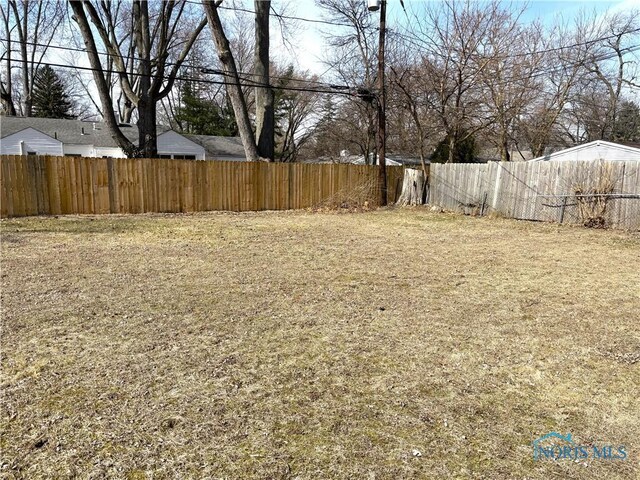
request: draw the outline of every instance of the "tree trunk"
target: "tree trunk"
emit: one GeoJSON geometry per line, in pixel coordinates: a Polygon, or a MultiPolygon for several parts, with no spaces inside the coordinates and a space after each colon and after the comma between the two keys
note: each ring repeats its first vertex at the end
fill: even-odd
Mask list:
{"type": "Polygon", "coordinates": [[[93,70],[93,76],[101,102],[103,113],[103,118],[115,142],[120,146],[127,156],[131,157],[136,155],[137,149],[129,139],[123,134],[115,117],[111,97],[109,93],[109,87],[105,79],[99,57],[91,29],[86,16],[82,2],[71,1],[70,5],[74,13],[74,19],[78,24],[82,34],[90,64],[93,70]]]}
{"type": "Polygon", "coordinates": [[[138,119],[139,143],[138,143],[140,155],[145,158],[155,158],[157,155],[157,140],[156,113],[155,102],[146,95],[142,95],[138,105],[138,119]]]}
{"type": "Polygon", "coordinates": [[[8,116],[16,116],[16,112],[12,97],[9,89],[5,89],[4,84],[0,83],[0,98],[4,106],[5,111],[8,116]]]}
{"type": "Polygon", "coordinates": [[[269,85],[270,80],[269,71],[269,26],[270,0],[255,0],[255,50],[254,73],[255,81],[261,85],[256,88],[256,133],[258,153],[262,157],[274,162],[274,91],[269,85]]]}
{"type": "MultiPolygon", "coordinates": [[[[17,115],[13,98],[13,89],[11,72],[12,68],[12,48],[11,35],[7,33],[6,69],[7,73],[6,84],[0,81],[0,98],[4,106],[4,110],[8,116],[15,116],[17,115]]],[[[5,28],[5,32],[10,32],[9,23],[9,17],[10,13],[8,9],[5,13],[4,9],[0,6],[0,12],[2,12],[4,26],[5,28]]]]}
{"type": "Polygon", "coordinates": [[[449,135],[449,145],[448,158],[446,163],[454,163],[455,159],[456,139],[454,134],[449,135]]]}
{"type": "Polygon", "coordinates": [[[207,16],[208,22],[218,53],[220,59],[227,77],[231,79],[227,91],[234,111],[239,133],[243,143],[247,160],[252,161],[257,161],[259,157],[255,141],[255,137],[251,125],[246,104],[238,74],[235,61],[230,48],[229,42],[224,32],[222,24],[217,10],[220,0],[215,1],[209,0],[203,0],[203,5],[207,16]]]}
{"type": "Polygon", "coordinates": [[[511,159],[509,149],[508,139],[506,133],[503,131],[501,135],[501,141],[500,139],[501,147],[501,161],[509,162],[511,159]]]}
{"type": "Polygon", "coordinates": [[[382,0],[380,7],[380,20],[379,39],[378,62],[378,87],[379,91],[378,104],[378,178],[380,192],[380,206],[387,206],[387,180],[386,157],[386,100],[385,77],[385,46],[386,24],[386,0],[382,0]]]}
{"type": "Polygon", "coordinates": [[[425,185],[425,176],[423,171],[418,169],[405,169],[402,188],[402,192],[396,204],[400,206],[417,205],[423,204],[423,193],[425,185]]]}
{"type": "Polygon", "coordinates": [[[124,105],[122,111],[121,121],[126,124],[130,124],[131,122],[132,115],[135,109],[135,107],[131,101],[127,98],[125,96],[124,105]]]}
{"type": "MultiPolygon", "coordinates": [[[[22,91],[23,116],[28,117],[32,116],[31,83],[33,79],[30,78],[30,73],[28,61],[27,41],[28,29],[28,2],[24,1],[22,5],[23,11],[22,26],[18,25],[18,31],[20,40],[20,44],[22,69],[22,91]]],[[[16,14],[16,20],[18,20],[18,16],[16,14]]]]}

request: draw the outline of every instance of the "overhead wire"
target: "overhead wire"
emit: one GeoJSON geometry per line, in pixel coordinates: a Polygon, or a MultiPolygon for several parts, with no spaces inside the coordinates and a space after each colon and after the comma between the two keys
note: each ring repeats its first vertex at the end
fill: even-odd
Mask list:
{"type": "MultiPolygon", "coordinates": [[[[291,20],[302,21],[310,23],[324,24],[334,26],[352,26],[351,24],[345,23],[333,22],[328,20],[314,19],[303,17],[294,16],[282,14],[277,13],[272,7],[272,11],[274,11],[274,15],[280,18],[291,20]]],[[[255,14],[256,12],[253,10],[241,7],[230,7],[221,5],[215,8],[223,10],[232,11],[255,14]]],[[[185,3],[197,5],[202,5],[202,2],[197,1],[193,0],[185,0],[185,3]]]]}
{"type": "MultiPolygon", "coordinates": [[[[25,41],[19,43],[24,43],[31,46],[50,48],[56,50],[69,51],[87,53],[87,49],[85,48],[74,47],[25,41]]],[[[327,87],[328,88],[333,85],[328,82],[323,82],[317,80],[286,76],[278,75],[270,75],[271,78],[292,81],[298,81],[327,87]]],[[[103,56],[120,58],[124,60],[142,60],[141,57],[126,55],[121,55],[102,51],[98,51],[97,54],[103,56]]],[[[191,64],[187,64],[183,62],[182,65],[186,68],[191,68],[202,69],[207,67],[195,66],[191,64]]],[[[255,73],[245,72],[238,72],[239,74],[247,76],[255,76],[255,73]]],[[[169,61],[164,64],[169,67],[175,65],[178,63],[169,61]]],[[[9,40],[0,36],[0,41],[9,41],[9,40]]],[[[11,50],[19,54],[19,51],[11,50]]],[[[129,72],[125,72],[125,74],[129,74],[129,72]]],[[[44,64],[48,62],[41,62],[44,64]]]]}
{"type": "MultiPolygon", "coordinates": [[[[357,88],[344,85],[337,85],[316,80],[272,75],[271,78],[318,85],[318,88],[306,88],[285,87],[281,85],[262,84],[246,78],[243,81],[252,82],[249,86],[271,88],[279,88],[284,90],[303,91],[322,93],[343,93],[345,89],[353,90],[357,88]],[[329,90],[321,90],[321,86],[329,90]]],[[[618,37],[622,33],[635,33],[640,31],[640,27],[635,29],[571,44],[553,48],[500,56],[501,59],[533,55],[553,52],[595,43],[618,37]]],[[[550,69],[540,69],[522,77],[508,80],[494,85],[498,86],[551,74],[568,67],[579,65],[580,61],[572,63],[562,63],[550,69]]],[[[86,52],[85,48],[81,48],[47,44],[25,41],[25,44],[69,51],[86,52]]],[[[278,14],[281,18],[327,24],[335,26],[351,26],[353,25],[284,15],[278,14]]],[[[421,49],[427,47],[423,42],[419,43],[405,34],[395,31],[396,34],[409,43],[421,49]]],[[[218,82],[204,79],[181,77],[176,78],[195,82],[212,83],[225,85],[234,84],[236,82],[218,82]]],[[[107,52],[96,52],[100,55],[117,57],[128,60],[140,59],[139,57],[114,54],[107,52]]],[[[222,5],[217,7],[225,10],[238,11],[255,14],[255,11],[239,7],[227,7],[222,5]]],[[[48,63],[50,65],[62,68],[75,68],[85,70],[94,70],[91,68],[48,63]]],[[[606,60],[616,56],[615,52],[591,59],[595,61],[606,60]]],[[[140,74],[103,69],[107,73],[122,74],[135,76],[140,74]]],[[[625,53],[636,51],[640,45],[634,45],[623,49],[625,53]]],[[[212,70],[210,73],[226,76],[230,75],[221,70],[216,71],[212,70]]],[[[194,0],[185,0],[186,3],[202,5],[202,3],[194,0]]],[[[238,75],[249,76],[255,75],[247,72],[238,72],[238,75]]],[[[197,66],[186,64],[184,68],[198,68],[197,66]]],[[[175,62],[166,62],[165,65],[175,65],[175,62]]],[[[5,38],[0,38],[0,41],[10,41],[5,38]]],[[[324,76],[331,68],[321,74],[324,76]]]]}
{"type": "MultiPolygon", "coordinates": [[[[627,34],[631,34],[640,32],[640,27],[626,31],[618,32],[618,33],[595,38],[581,42],[577,42],[572,44],[532,51],[533,52],[525,52],[503,55],[500,56],[501,59],[514,58],[536,55],[569,49],[593,44],[619,37],[620,35],[627,34]]],[[[427,44],[418,38],[412,37],[398,31],[394,31],[398,36],[421,48],[425,48],[427,44]]]]}
{"type": "MultiPolygon", "coordinates": [[[[349,92],[332,89],[309,88],[286,86],[271,85],[245,79],[241,79],[249,83],[245,83],[230,81],[222,81],[188,77],[177,75],[173,79],[189,82],[219,85],[235,85],[239,84],[244,87],[257,87],[272,88],[277,90],[294,91],[328,94],[349,95],[353,95],[352,91],[356,91],[356,87],[349,87],[349,92]]],[[[120,71],[112,69],[100,69],[75,65],[69,65],[54,63],[47,63],[48,66],[78,70],[89,72],[100,71],[104,73],[120,74],[120,71]]],[[[126,74],[128,75],[141,77],[146,75],[136,72],[130,72],[126,74]]],[[[160,76],[164,80],[171,80],[170,76],[160,76]]]]}

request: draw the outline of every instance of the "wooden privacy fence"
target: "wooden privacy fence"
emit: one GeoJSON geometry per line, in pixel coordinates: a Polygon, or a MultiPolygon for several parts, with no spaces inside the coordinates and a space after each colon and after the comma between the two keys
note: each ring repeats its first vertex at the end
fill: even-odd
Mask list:
{"type": "MultiPolygon", "coordinates": [[[[361,202],[377,203],[379,190],[377,184],[378,167],[365,165],[203,161],[163,159],[115,159],[78,157],[24,156],[2,156],[0,173],[1,195],[0,213],[2,217],[34,215],[166,212],[189,212],[215,210],[244,211],[298,209],[322,205],[361,202]]],[[[394,202],[403,174],[403,167],[388,167],[388,202],[394,202]]]]}
{"type": "Polygon", "coordinates": [[[597,161],[546,162],[491,162],[487,164],[431,164],[429,202],[447,209],[476,214],[495,212],[510,218],[577,223],[586,221],[580,206],[588,202],[606,199],[606,208],[604,216],[607,225],[618,228],[635,229],[640,227],[640,162],[634,161],[597,161]],[[607,182],[610,186],[606,195],[587,195],[595,188],[602,188],[607,182]],[[579,189],[585,193],[576,195],[579,189]]]}

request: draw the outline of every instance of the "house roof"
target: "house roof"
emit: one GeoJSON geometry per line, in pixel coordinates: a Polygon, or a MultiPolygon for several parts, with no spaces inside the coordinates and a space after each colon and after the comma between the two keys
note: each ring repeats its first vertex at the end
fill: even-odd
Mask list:
{"type": "Polygon", "coordinates": [[[597,153],[601,150],[603,151],[616,151],[623,155],[629,155],[632,159],[640,158],[640,149],[632,146],[600,140],[590,142],[544,155],[540,157],[535,158],[529,161],[546,161],[558,159],[564,156],[580,154],[581,152],[594,151],[597,153]]]}
{"type": "MultiPolygon", "coordinates": [[[[103,122],[87,122],[79,120],[57,119],[30,117],[0,117],[0,139],[28,128],[33,128],[68,145],[92,145],[96,147],[111,147],[118,148],[117,144],[110,135],[107,125],[103,122]]],[[[245,155],[243,146],[239,137],[224,137],[201,135],[182,135],[185,137],[203,147],[206,152],[206,158],[213,158],[229,160],[245,160],[245,155]]],[[[120,125],[121,130],[129,140],[136,144],[138,143],[138,129],[136,125],[120,125]]],[[[158,126],[157,130],[158,136],[172,129],[165,126],[158,126]]]]}
{"type": "Polygon", "coordinates": [[[197,135],[185,134],[184,136],[194,142],[204,147],[206,158],[213,158],[223,160],[245,160],[246,156],[242,142],[240,137],[230,137],[203,135],[197,135]]]}
{"type": "MultiPolygon", "coordinates": [[[[92,145],[96,147],[114,147],[118,146],[111,136],[105,122],[88,122],[77,120],[28,117],[0,117],[0,137],[5,137],[30,127],[59,140],[64,144],[81,145],[92,145]]],[[[138,138],[138,130],[136,125],[120,127],[122,131],[128,139],[137,144],[138,138]]],[[[167,129],[159,130],[159,134],[167,129]]]]}

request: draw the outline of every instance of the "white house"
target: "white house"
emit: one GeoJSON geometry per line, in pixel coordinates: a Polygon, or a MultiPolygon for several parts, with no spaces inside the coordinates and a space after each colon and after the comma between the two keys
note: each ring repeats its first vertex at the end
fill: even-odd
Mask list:
{"type": "Polygon", "coordinates": [[[640,161],[640,148],[599,140],[577,146],[552,153],[530,160],[531,161],[580,161],[599,160],[622,161],[640,161]]]}
{"type": "MultiPolygon", "coordinates": [[[[31,127],[28,127],[15,133],[4,136],[0,139],[0,153],[3,155],[38,155],[36,154],[47,155],[62,156],[64,153],[63,145],[61,141],[31,127]]],[[[2,128],[4,125],[4,119],[2,119],[2,128]]],[[[1,133],[4,134],[4,127],[1,133]]]]}
{"type": "MultiPolygon", "coordinates": [[[[23,117],[0,117],[0,153],[4,155],[46,155],[125,158],[125,154],[112,138],[106,125],[101,122],[87,122],[76,120],[23,117]]],[[[158,127],[158,158],[172,158],[202,160],[207,159],[246,160],[240,139],[233,137],[199,136],[183,135],[166,128],[158,127]]],[[[138,144],[138,130],[136,125],[121,124],[120,129],[134,144],[138,144]]]]}

